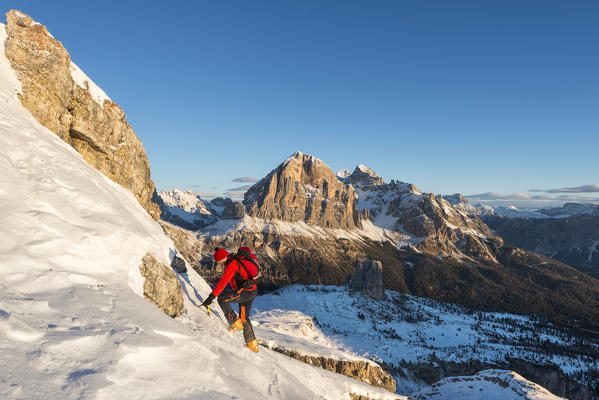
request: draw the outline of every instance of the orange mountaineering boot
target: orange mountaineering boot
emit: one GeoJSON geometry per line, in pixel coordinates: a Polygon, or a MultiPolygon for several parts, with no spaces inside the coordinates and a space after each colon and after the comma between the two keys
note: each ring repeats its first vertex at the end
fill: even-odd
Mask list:
{"type": "Polygon", "coordinates": [[[241,320],[239,317],[234,323],[229,326],[229,328],[228,328],[230,332],[235,332],[243,329],[243,325],[241,320]]]}
{"type": "Polygon", "coordinates": [[[257,340],[256,339],[246,344],[247,347],[254,352],[259,352],[259,349],[257,340]]]}

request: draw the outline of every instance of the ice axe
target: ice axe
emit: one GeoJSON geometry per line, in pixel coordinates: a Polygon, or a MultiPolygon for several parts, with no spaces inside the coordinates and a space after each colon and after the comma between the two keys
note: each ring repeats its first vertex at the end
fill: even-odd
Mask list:
{"type": "Polygon", "coordinates": [[[210,305],[214,299],[216,297],[211,293],[206,300],[199,306],[201,307],[205,307],[208,315],[210,315],[210,305]]]}

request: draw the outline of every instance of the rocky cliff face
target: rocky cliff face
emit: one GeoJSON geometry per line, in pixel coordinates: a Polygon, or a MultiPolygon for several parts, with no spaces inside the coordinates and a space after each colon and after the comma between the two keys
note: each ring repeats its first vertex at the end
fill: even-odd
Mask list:
{"type": "Polygon", "coordinates": [[[70,59],[70,55],[58,40],[54,39],[45,27],[21,12],[11,10],[7,15],[7,33],[6,54],[21,83],[22,91],[19,96],[22,103],[38,121],[78,151],[86,161],[115,182],[130,190],[145,209],[157,220],[161,214],[159,208],[151,201],[155,186],[150,177],[150,166],[143,146],[126,119],[124,111],[107,97],[70,59]]]}
{"type": "Polygon", "coordinates": [[[382,388],[394,394],[396,387],[396,383],[394,379],[379,366],[365,361],[351,361],[339,360],[318,356],[305,355],[296,351],[276,346],[269,346],[270,349],[305,363],[344,375],[363,382],[373,386],[382,388]]]}
{"type": "Polygon", "coordinates": [[[250,216],[266,219],[273,219],[289,222],[301,221],[309,225],[314,225],[326,228],[336,228],[349,229],[360,228],[361,224],[356,205],[356,196],[353,188],[342,183],[325,163],[314,157],[297,152],[247,191],[243,202],[247,209],[250,216]]]}

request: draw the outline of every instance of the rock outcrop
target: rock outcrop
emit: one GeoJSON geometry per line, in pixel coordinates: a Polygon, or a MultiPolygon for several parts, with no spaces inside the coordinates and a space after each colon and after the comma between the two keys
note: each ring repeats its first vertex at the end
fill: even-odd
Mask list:
{"type": "Polygon", "coordinates": [[[79,152],[86,161],[112,180],[131,191],[140,203],[157,221],[161,213],[158,206],[151,201],[155,188],[154,184],[150,177],[150,165],[141,142],[127,122],[124,111],[107,97],[71,60],[69,54],[62,44],[49,33],[45,27],[19,11],[11,10],[7,15],[7,33],[6,54],[21,83],[22,92],[18,95],[22,103],[40,123],[49,129],[79,152]]]}
{"type": "Polygon", "coordinates": [[[235,219],[242,218],[246,214],[246,210],[243,204],[239,202],[231,200],[230,198],[225,199],[224,208],[222,215],[222,219],[235,219]]]}
{"type": "Polygon", "coordinates": [[[378,300],[384,299],[385,295],[383,281],[383,267],[381,261],[369,260],[356,261],[356,269],[350,285],[350,292],[355,293],[362,292],[371,297],[378,300]]]}
{"type": "Polygon", "coordinates": [[[181,274],[186,273],[187,273],[187,268],[184,260],[178,256],[174,256],[172,261],[171,263],[171,267],[177,272],[181,274]]]}
{"type": "Polygon", "coordinates": [[[356,194],[351,186],[347,186],[340,181],[332,170],[322,161],[312,156],[297,152],[249,189],[246,193],[243,203],[246,207],[249,215],[269,220],[273,219],[289,222],[301,221],[309,225],[314,225],[326,228],[337,228],[348,229],[361,228],[361,223],[356,204],[356,194]]]}
{"type": "Polygon", "coordinates": [[[172,317],[176,317],[181,315],[184,306],[183,293],[181,286],[173,270],[158,261],[148,252],[143,258],[140,266],[140,270],[144,279],[144,297],[157,306],[168,315],[172,317]]]}
{"type": "Polygon", "coordinates": [[[296,351],[276,346],[272,346],[270,349],[305,363],[344,375],[376,387],[382,388],[394,394],[396,387],[396,383],[394,379],[379,366],[365,361],[349,361],[333,359],[320,356],[303,355],[296,351]]]}

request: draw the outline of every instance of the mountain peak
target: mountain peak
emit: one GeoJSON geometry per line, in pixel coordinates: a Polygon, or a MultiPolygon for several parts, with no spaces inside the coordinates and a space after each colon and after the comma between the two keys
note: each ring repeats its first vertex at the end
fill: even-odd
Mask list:
{"type": "Polygon", "coordinates": [[[326,166],[326,165],[323,161],[316,157],[308,154],[302,153],[301,151],[297,151],[294,153],[285,160],[282,165],[286,165],[290,162],[311,162],[317,164],[322,164],[326,166]]]}
{"type": "Polygon", "coordinates": [[[377,175],[373,170],[366,166],[362,164],[360,164],[356,166],[355,171],[358,171],[369,174],[370,175],[376,177],[377,175]]]}
{"type": "Polygon", "coordinates": [[[381,185],[385,183],[383,179],[379,177],[372,169],[362,164],[356,166],[353,172],[349,178],[349,182],[356,186],[361,188],[373,186],[381,185]]]}
{"type": "Polygon", "coordinates": [[[340,182],[328,165],[316,157],[302,153],[298,151],[286,160],[246,192],[244,200],[249,215],[266,219],[274,219],[289,222],[301,221],[311,225],[315,225],[327,228],[341,228],[352,229],[361,226],[356,204],[356,196],[352,187],[340,182]]]}

